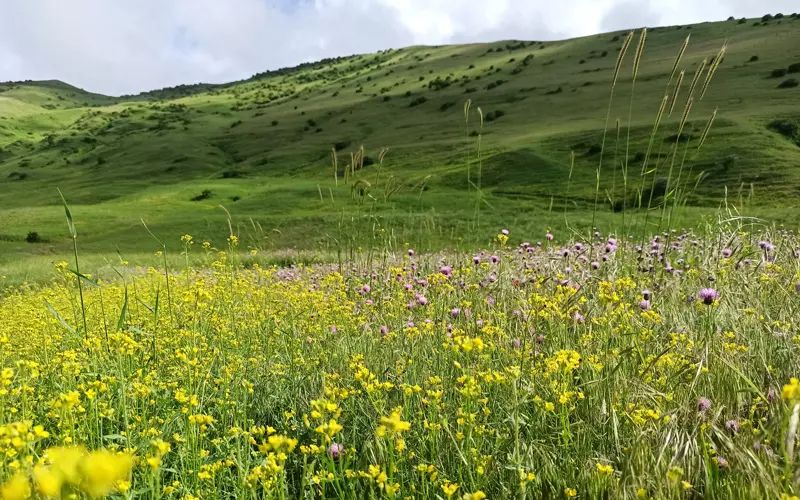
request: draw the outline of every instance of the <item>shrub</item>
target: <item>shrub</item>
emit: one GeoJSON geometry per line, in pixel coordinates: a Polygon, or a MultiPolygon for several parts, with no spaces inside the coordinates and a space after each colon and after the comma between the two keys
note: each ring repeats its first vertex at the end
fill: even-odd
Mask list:
{"type": "Polygon", "coordinates": [[[32,231],[27,234],[25,241],[28,243],[39,243],[43,241],[38,233],[39,232],[32,231]]]}
{"type": "Polygon", "coordinates": [[[232,170],[225,170],[227,171],[223,171],[221,177],[224,179],[240,178],[244,176],[243,175],[240,171],[232,170]]]}
{"type": "Polygon", "coordinates": [[[749,62],[754,62],[759,60],[759,57],[756,55],[754,55],[750,57],[749,62]]]}
{"type": "Polygon", "coordinates": [[[779,78],[784,76],[787,74],[787,70],[784,68],[779,68],[771,71],[770,76],[772,78],[779,78]]]}
{"type": "Polygon", "coordinates": [[[740,18],[737,22],[737,24],[745,24],[747,22],[746,18],[742,17],[744,18],[740,18]]]}
{"type": "Polygon", "coordinates": [[[798,87],[800,83],[797,79],[790,78],[790,79],[785,80],[778,84],[777,88],[782,89],[798,87]]]}
{"type": "Polygon", "coordinates": [[[409,103],[409,107],[413,107],[424,103],[427,102],[427,98],[424,96],[418,96],[409,103]]]}
{"type": "Polygon", "coordinates": [[[443,112],[446,111],[456,104],[455,102],[446,102],[441,105],[439,109],[443,112]]]}
{"type": "Polygon", "coordinates": [[[200,194],[195,196],[191,198],[191,201],[199,201],[207,199],[211,197],[212,193],[211,191],[206,189],[207,190],[203,190],[200,194]]]}
{"type": "Polygon", "coordinates": [[[506,83],[506,81],[501,79],[494,82],[489,83],[486,88],[486,90],[491,90],[505,83],[506,83]]]}
{"type": "Polygon", "coordinates": [[[766,22],[770,21],[774,17],[770,14],[765,14],[761,19],[762,22],[766,22]]]}
{"type": "Polygon", "coordinates": [[[351,140],[344,140],[334,143],[334,148],[337,152],[342,150],[346,148],[351,144],[351,140]]]}
{"type": "Polygon", "coordinates": [[[787,69],[787,73],[800,73],[800,63],[794,63],[790,65],[789,65],[787,69]]]}
{"type": "Polygon", "coordinates": [[[599,154],[603,149],[601,145],[596,143],[590,145],[585,154],[587,156],[593,156],[599,154]]]}
{"type": "Polygon", "coordinates": [[[277,126],[279,124],[278,120],[273,120],[271,123],[272,126],[277,126]]]}
{"type": "Polygon", "coordinates": [[[505,115],[505,112],[501,110],[496,110],[490,112],[486,114],[484,118],[486,122],[491,122],[495,120],[500,118],[505,115]]]}

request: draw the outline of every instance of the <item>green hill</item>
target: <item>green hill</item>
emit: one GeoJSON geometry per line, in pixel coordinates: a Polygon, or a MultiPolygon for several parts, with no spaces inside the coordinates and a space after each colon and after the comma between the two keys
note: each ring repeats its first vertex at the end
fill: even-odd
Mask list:
{"type": "MultiPolygon", "coordinates": [[[[378,224],[398,231],[395,239],[419,244],[422,227],[444,243],[479,237],[466,233],[476,202],[467,180],[468,170],[474,184],[479,168],[484,196],[482,225],[506,224],[537,231],[559,220],[565,207],[587,222],[595,197],[595,178],[614,64],[626,31],[562,41],[504,41],[487,44],[415,47],[333,59],[255,75],[247,80],[220,85],[196,84],[115,98],[90,93],[57,81],[0,83],[0,266],[30,258],[34,267],[61,255],[70,248],[56,187],[64,193],[76,217],[82,248],[91,253],[150,251],[155,247],[139,221],[170,242],[185,232],[217,241],[227,233],[225,206],[245,234],[261,246],[310,248],[324,241],[341,243],[342,235],[378,224]],[[363,168],[345,183],[347,164],[363,145],[363,168]],[[337,150],[338,172],[335,180],[331,149],[337,150]],[[478,154],[479,107],[484,119],[478,154]],[[471,100],[470,120],[465,122],[465,100],[471,100]],[[575,153],[575,166],[570,180],[570,153],[575,153]]],[[[792,212],[800,187],[800,86],[800,15],[751,19],[649,29],[632,100],[630,69],[636,38],[623,65],[610,114],[598,217],[610,219],[630,192],[622,193],[621,166],[626,155],[638,181],[650,131],[676,56],[688,34],[692,39],[678,69],[685,69],[684,94],[702,59],[712,59],[725,42],[728,50],[704,98],[696,100],[681,140],[689,140],[683,181],[695,185],[687,202],[697,214],[718,207],[725,196],[747,213],[796,224],[792,212]],[[695,147],[713,110],[719,110],[708,139],[699,152],[695,147]],[[629,112],[631,141],[626,148],[629,112]]],[[[654,140],[651,165],[660,168],[645,181],[657,186],[669,161],[683,105],[681,100],[654,140]]]]}

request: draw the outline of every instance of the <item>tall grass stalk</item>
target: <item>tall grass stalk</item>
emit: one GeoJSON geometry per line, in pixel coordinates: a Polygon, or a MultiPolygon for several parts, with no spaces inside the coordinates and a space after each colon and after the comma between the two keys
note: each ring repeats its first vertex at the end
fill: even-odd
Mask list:
{"type": "Polygon", "coordinates": [[[63,205],[70,235],[72,240],[72,246],[75,265],[75,273],[79,293],[81,313],[83,328],[83,334],[84,336],[88,335],[87,323],[82,281],[82,275],[80,271],[77,241],[77,233],[72,215],[64,196],[60,189],[57,189],[63,205]]]}

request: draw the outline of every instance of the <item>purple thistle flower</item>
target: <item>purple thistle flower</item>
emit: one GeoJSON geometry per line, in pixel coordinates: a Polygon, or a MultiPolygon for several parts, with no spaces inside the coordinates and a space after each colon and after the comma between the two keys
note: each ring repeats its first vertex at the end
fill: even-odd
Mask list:
{"type": "Polygon", "coordinates": [[[721,456],[717,456],[716,458],[715,456],[715,461],[718,468],[723,469],[728,469],[729,467],[729,463],[727,459],[721,456]]]}
{"type": "Polygon", "coordinates": [[[719,293],[715,289],[711,288],[702,288],[698,293],[698,297],[704,304],[708,305],[712,305],[719,297],[719,293]]]}
{"type": "Polygon", "coordinates": [[[480,264],[480,262],[481,260],[479,255],[475,255],[474,257],[473,255],[473,264],[476,265],[480,264]]]}
{"type": "Polygon", "coordinates": [[[737,420],[733,419],[732,419],[725,422],[725,427],[729,432],[733,434],[737,434],[740,430],[740,425],[737,420]]]}
{"type": "Polygon", "coordinates": [[[381,336],[385,336],[389,333],[389,329],[386,325],[382,325],[379,330],[381,336]]]}
{"type": "Polygon", "coordinates": [[[573,320],[577,323],[582,323],[585,321],[585,317],[580,312],[576,311],[575,312],[573,316],[573,320]]]}
{"type": "Polygon", "coordinates": [[[711,400],[705,397],[702,397],[697,400],[697,408],[698,412],[704,413],[710,409],[712,405],[712,404],[711,400]]]}
{"type": "Polygon", "coordinates": [[[552,233],[548,231],[545,236],[548,241],[552,241],[554,238],[553,234],[552,233]]]}
{"type": "Polygon", "coordinates": [[[650,300],[652,295],[650,291],[651,290],[646,289],[644,290],[642,290],[641,294],[644,300],[650,300]]]}
{"type": "Polygon", "coordinates": [[[440,268],[440,273],[449,278],[452,274],[452,267],[450,266],[445,265],[440,268]]]}
{"type": "Polygon", "coordinates": [[[424,295],[420,294],[419,293],[416,297],[416,301],[419,305],[423,305],[423,306],[428,304],[428,300],[424,295]]]}
{"type": "Polygon", "coordinates": [[[453,318],[454,318],[458,317],[461,311],[459,308],[455,307],[453,308],[452,308],[450,313],[453,318]]]}
{"type": "Polygon", "coordinates": [[[519,349],[521,346],[521,340],[518,338],[513,338],[511,344],[512,348],[517,349],[519,349]]]}
{"type": "Polygon", "coordinates": [[[594,270],[598,270],[600,267],[601,266],[599,262],[595,261],[592,261],[591,264],[591,268],[594,270]]]}
{"type": "Polygon", "coordinates": [[[724,258],[729,258],[731,257],[733,253],[732,249],[726,247],[726,248],[723,249],[721,253],[724,258]]]}
{"type": "Polygon", "coordinates": [[[328,448],[327,452],[329,457],[334,460],[338,460],[344,452],[344,447],[342,444],[333,442],[328,448]]]}
{"type": "Polygon", "coordinates": [[[413,257],[415,254],[415,250],[410,248],[407,251],[407,253],[409,257],[413,257]]]}
{"type": "Polygon", "coordinates": [[[490,260],[492,264],[496,264],[500,261],[500,257],[496,255],[492,255],[490,259],[490,260]]]}
{"type": "Polygon", "coordinates": [[[651,304],[649,300],[645,299],[644,299],[639,302],[639,306],[641,310],[646,311],[651,309],[651,304]]]}
{"type": "Polygon", "coordinates": [[[503,235],[508,236],[510,233],[508,229],[502,229],[501,232],[503,235]]]}

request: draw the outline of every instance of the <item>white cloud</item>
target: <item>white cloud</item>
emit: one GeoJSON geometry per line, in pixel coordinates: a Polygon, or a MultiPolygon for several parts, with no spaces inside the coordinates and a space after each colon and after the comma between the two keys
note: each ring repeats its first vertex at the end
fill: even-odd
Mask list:
{"type": "Polygon", "coordinates": [[[788,13],[799,5],[793,0],[561,0],[138,0],[3,0],[0,18],[0,80],[60,79],[90,90],[111,94],[129,93],[183,83],[229,81],[270,69],[328,57],[417,44],[433,44],[504,39],[554,39],[645,25],[681,24],[782,11],[788,13]]]}

